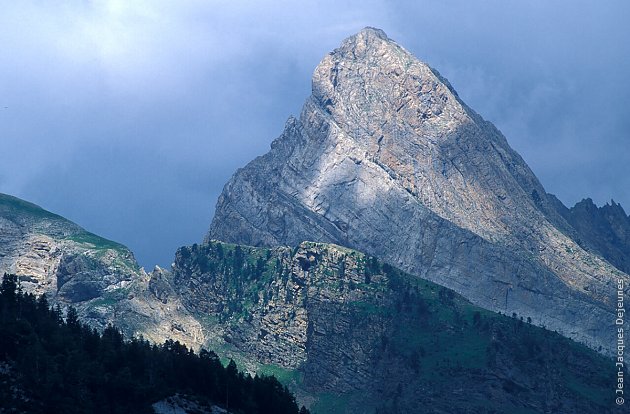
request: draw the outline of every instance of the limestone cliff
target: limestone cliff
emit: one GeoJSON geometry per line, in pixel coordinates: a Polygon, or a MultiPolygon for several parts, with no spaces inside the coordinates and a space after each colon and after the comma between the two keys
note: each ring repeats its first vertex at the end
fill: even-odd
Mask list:
{"type": "Polygon", "coordinates": [[[150,279],[159,280],[163,271],[157,267],[150,276],[139,267],[132,253],[124,246],[88,232],[76,224],[62,217],[47,211],[33,204],[8,195],[0,194],[0,274],[11,273],[18,275],[21,286],[25,291],[37,295],[46,294],[53,303],[58,303],[64,307],[71,305],[77,308],[82,319],[98,329],[112,323],[120,327],[128,337],[140,335],[159,343],[168,338],[177,339],[198,347],[202,341],[200,327],[195,320],[178,310],[176,301],[166,306],[155,297],[148,288],[150,279]]]}
{"type": "Polygon", "coordinates": [[[613,200],[601,207],[597,207],[591,199],[587,197],[568,210],[559,200],[556,208],[578,233],[577,241],[583,247],[599,254],[620,270],[626,273],[630,273],[630,218],[625,212],[622,206],[613,200]]]}
{"type": "Polygon", "coordinates": [[[212,241],[206,244],[179,248],[169,279],[173,289],[159,295],[166,302],[181,299],[184,306],[203,326],[207,348],[214,349],[224,358],[234,358],[239,366],[252,372],[274,374],[296,392],[300,403],[308,404],[315,414],[340,413],[418,412],[418,407],[430,407],[433,413],[544,412],[606,413],[611,405],[608,390],[611,381],[606,375],[608,361],[594,352],[554,333],[530,325],[525,318],[508,317],[481,310],[450,290],[406,274],[370,256],[336,245],[304,242],[295,247],[256,248],[212,241]]]}
{"type": "Polygon", "coordinates": [[[578,232],[556,209],[556,204],[520,156],[510,147],[504,135],[465,104],[445,78],[376,29],[368,28],[349,38],[323,59],[313,73],[312,94],[307,100],[298,119],[290,117],[281,136],[273,142],[270,151],[236,172],[223,189],[206,241],[213,239],[258,246],[296,245],[304,240],[335,243],[366,252],[419,277],[429,279],[452,289],[486,309],[531,317],[534,321],[598,349],[610,351],[614,345],[613,302],[618,277],[630,283],[629,276],[578,244],[578,232]]]}

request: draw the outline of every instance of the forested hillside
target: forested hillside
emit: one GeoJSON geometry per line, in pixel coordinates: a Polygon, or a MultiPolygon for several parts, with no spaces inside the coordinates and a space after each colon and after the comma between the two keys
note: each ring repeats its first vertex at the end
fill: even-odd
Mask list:
{"type": "Polygon", "coordinates": [[[220,406],[228,409],[230,413],[307,413],[305,409],[299,411],[294,396],[272,376],[253,377],[239,373],[233,360],[225,368],[214,352],[202,350],[198,355],[179,342],[167,341],[162,345],[150,344],[142,339],[125,340],[117,328],[109,326],[101,334],[81,323],[74,308],[69,308],[65,316],[59,307],[51,307],[46,298],[22,293],[15,275],[5,275],[0,290],[0,412],[55,413],[153,413],[152,404],[176,394],[185,395],[204,407],[220,406]]]}

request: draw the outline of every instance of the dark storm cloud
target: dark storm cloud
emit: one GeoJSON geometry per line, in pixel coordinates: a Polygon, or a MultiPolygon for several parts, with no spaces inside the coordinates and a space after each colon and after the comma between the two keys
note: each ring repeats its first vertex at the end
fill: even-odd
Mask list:
{"type": "Polygon", "coordinates": [[[532,1],[286,2],[146,1],[67,1],[53,6],[41,1],[15,2],[3,6],[0,20],[0,191],[24,197],[77,222],[90,230],[131,246],[143,265],[168,264],[177,246],[199,241],[207,229],[218,193],[233,171],[266,150],[290,114],[297,114],[310,91],[310,75],[321,58],[347,37],[367,25],[382,27],[389,35],[448,78],[468,104],[500,128],[549,190],[569,205],[588,195],[600,204],[612,197],[630,209],[630,116],[630,83],[625,78],[630,71],[630,30],[624,22],[630,11],[627,2],[532,1]]]}

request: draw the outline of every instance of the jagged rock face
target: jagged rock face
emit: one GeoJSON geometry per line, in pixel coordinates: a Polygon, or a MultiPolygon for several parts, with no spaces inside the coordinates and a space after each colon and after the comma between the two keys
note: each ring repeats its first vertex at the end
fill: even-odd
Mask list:
{"type": "Polygon", "coordinates": [[[611,203],[598,208],[589,197],[578,203],[570,209],[559,203],[558,209],[565,219],[577,230],[580,244],[584,247],[589,248],[600,254],[620,270],[626,273],[630,273],[630,218],[625,212],[621,205],[611,200],[611,203]]]}
{"type": "Polygon", "coordinates": [[[336,243],[375,255],[408,272],[447,286],[487,309],[523,315],[593,347],[610,350],[614,344],[613,300],[618,277],[630,282],[628,275],[576,244],[577,232],[555,208],[555,200],[549,197],[533,173],[496,128],[465,105],[447,81],[377,29],[368,28],[344,41],[340,47],[324,58],[313,74],[313,93],[304,106],[299,119],[289,118],[282,135],[272,143],[271,151],[238,171],[223,188],[207,238],[258,246],[295,245],[304,240],[336,243]]]}
{"type": "Polygon", "coordinates": [[[590,395],[600,395],[605,383],[606,359],[556,334],[530,326],[526,322],[480,310],[450,290],[402,272],[360,252],[330,244],[304,242],[295,247],[258,248],[215,242],[179,248],[172,270],[163,281],[155,290],[166,303],[179,297],[183,306],[203,325],[207,348],[216,350],[221,357],[234,359],[240,367],[256,373],[276,373],[296,394],[300,402],[311,406],[313,413],[338,412],[416,412],[418,407],[430,407],[434,413],[468,412],[473,413],[506,412],[526,407],[532,412],[564,412],[579,413],[606,412],[607,400],[591,399],[590,395]],[[595,384],[588,392],[580,389],[595,384]]]}
{"type": "Polygon", "coordinates": [[[123,246],[89,233],[77,225],[61,217],[44,210],[35,205],[7,195],[0,195],[0,270],[18,275],[25,290],[37,294],[45,293],[51,296],[61,295],[69,302],[79,302],[96,297],[111,289],[122,286],[130,281],[132,276],[140,270],[131,252],[123,246]]]}
{"type": "Polygon", "coordinates": [[[97,328],[102,328],[111,323],[121,328],[127,337],[140,335],[159,343],[171,337],[197,348],[204,340],[199,323],[180,309],[176,300],[164,305],[149,289],[150,282],[164,277],[164,271],[158,268],[149,276],[139,267],[132,253],[124,246],[92,234],[66,219],[27,202],[11,196],[0,194],[0,276],[6,272],[18,275],[22,288],[27,292],[40,295],[45,293],[52,302],[64,306],[71,305],[77,308],[81,319],[97,328]]]}
{"type": "Polygon", "coordinates": [[[371,360],[385,331],[384,317],[375,314],[358,320],[351,311],[356,304],[375,307],[391,305],[392,298],[382,292],[387,292],[387,279],[382,275],[366,276],[364,270],[367,264],[364,254],[337,246],[303,243],[295,249],[285,247],[262,249],[213,242],[202,246],[184,247],[178,250],[173,269],[173,283],[187,310],[205,325],[208,348],[222,350],[232,348],[247,355],[250,362],[275,365],[290,369],[302,368],[309,373],[308,380],[314,388],[341,391],[363,389],[371,375],[371,360]]]}

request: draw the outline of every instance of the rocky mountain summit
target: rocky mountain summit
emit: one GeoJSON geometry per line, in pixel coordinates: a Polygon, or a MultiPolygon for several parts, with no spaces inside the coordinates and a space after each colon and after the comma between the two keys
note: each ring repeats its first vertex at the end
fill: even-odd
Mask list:
{"type": "Polygon", "coordinates": [[[569,209],[560,204],[557,208],[562,215],[577,231],[579,237],[578,241],[582,247],[593,250],[625,273],[630,273],[630,218],[626,213],[621,205],[612,200],[601,207],[597,207],[591,199],[587,198],[581,201],[569,209]]]}
{"type": "Polygon", "coordinates": [[[452,289],[485,309],[533,318],[535,322],[607,353],[614,346],[613,301],[617,278],[630,282],[630,277],[593,251],[581,247],[581,232],[557,209],[557,200],[549,195],[521,157],[511,148],[503,134],[464,103],[445,78],[376,29],[367,28],[349,38],[320,62],[313,75],[312,94],[307,100],[298,119],[290,117],[281,136],[272,143],[270,151],[238,171],[223,188],[206,241],[213,239],[256,246],[296,245],[304,240],[341,244],[378,257],[403,270],[452,289]]]}

